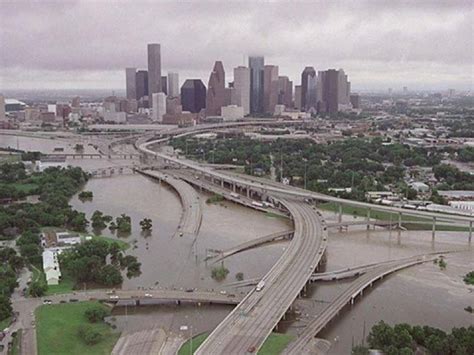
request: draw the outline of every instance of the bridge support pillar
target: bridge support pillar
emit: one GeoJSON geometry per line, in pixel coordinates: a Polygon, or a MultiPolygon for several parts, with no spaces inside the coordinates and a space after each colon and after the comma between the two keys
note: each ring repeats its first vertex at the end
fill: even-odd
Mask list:
{"type": "Polygon", "coordinates": [[[224,188],[224,181],[225,180],[221,179],[221,187],[224,188]]]}
{"type": "Polygon", "coordinates": [[[371,229],[370,228],[370,224],[369,223],[371,212],[371,208],[368,208],[367,213],[366,222],[367,220],[367,230],[371,229]]]}
{"type": "Polygon", "coordinates": [[[232,189],[235,194],[236,191],[236,186],[234,182],[232,185],[232,189]]]}
{"type": "Polygon", "coordinates": [[[250,190],[248,186],[247,188],[247,192],[246,190],[247,194],[247,198],[250,198],[250,190]]]}
{"type": "Polygon", "coordinates": [[[432,241],[436,240],[435,239],[436,227],[436,217],[433,217],[432,233],[432,241]]]}
{"type": "Polygon", "coordinates": [[[472,240],[472,227],[473,223],[474,222],[470,221],[469,226],[469,235],[468,240],[470,244],[472,240]]]}
{"type": "Polygon", "coordinates": [[[398,214],[398,228],[401,229],[402,225],[402,214],[400,211],[398,214]]]}

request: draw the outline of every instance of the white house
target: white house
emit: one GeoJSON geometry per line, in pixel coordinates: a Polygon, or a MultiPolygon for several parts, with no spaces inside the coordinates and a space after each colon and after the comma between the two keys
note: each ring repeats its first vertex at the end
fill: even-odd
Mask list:
{"type": "Polygon", "coordinates": [[[59,266],[58,257],[60,250],[51,249],[47,249],[42,253],[43,261],[43,269],[46,276],[46,280],[48,285],[58,285],[60,280],[61,274],[59,266]]]}

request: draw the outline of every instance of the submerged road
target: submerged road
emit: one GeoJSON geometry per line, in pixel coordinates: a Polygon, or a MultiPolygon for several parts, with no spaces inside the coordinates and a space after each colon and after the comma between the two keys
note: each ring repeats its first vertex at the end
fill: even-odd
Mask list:
{"type": "Polygon", "coordinates": [[[201,202],[198,194],[193,187],[184,181],[173,176],[172,175],[153,170],[137,170],[143,175],[166,182],[169,185],[178,193],[182,205],[183,211],[178,229],[178,233],[182,233],[185,235],[189,235],[196,236],[199,232],[202,221],[202,211],[201,202]]]}
{"type": "Polygon", "coordinates": [[[224,260],[226,258],[238,253],[266,244],[279,240],[290,239],[293,234],[293,230],[286,230],[273,233],[242,243],[230,248],[217,253],[213,256],[206,258],[207,260],[212,259],[214,263],[224,260]]]}
{"type": "Polygon", "coordinates": [[[252,290],[232,312],[222,321],[197,350],[196,354],[244,354],[250,349],[258,350],[300,293],[320,261],[326,247],[327,239],[327,233],[323,228],[320,217],[310,205],[293,200],[279,200],[288,210],[293,218],[295,231],[294,236],[287,249],[273,267],[263,278],[265,285],[261,291],[252,290]]]}

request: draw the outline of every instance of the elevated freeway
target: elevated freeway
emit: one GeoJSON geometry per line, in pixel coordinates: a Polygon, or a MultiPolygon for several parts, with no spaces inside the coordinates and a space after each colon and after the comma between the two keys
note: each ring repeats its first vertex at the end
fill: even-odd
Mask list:
{"type": "MultiPolygon", "coordinates": [[[[151,147],[166,141],[169,139],[160,139],[153,141],[144,141],[136,146],[142,153],[163,159],[165,162],[172,163],[178,166],[188,168],[198,172],[203,175],[218,180],[222,184],[226,183],[232,186],[236,186],[261,193],[270,193],[284,195],[290,197],[296,197],[312,199],[327,202],[333,202],[358,207],[365,208],[369,210],[374,210],[414,216],[422,218],[430,219],[434,221],[454,221],[459,223],[468,224],[471,230],[470,235],[472,238],[472,225],[474,221],[474,217],[454,214],[447,214],[425,211],[407,209],[382,205],[377,205],[369,203],[345,199],[304,190],[269,181],[255,181],[251,177],[245,178],[241,176],[231,175],[227,172],[217,171],[207,167],[204,167],[197,163],[189,160],[170,156],[166,154],[152,150],[151,147]]],[[[208,130],[212,130],[213,125],[208,125],[204,128],[199,128],[199,131],[208,130]]],[[[184,134],[192,134],[197,132],[197,127],[195,131],[188,129],[184,134]]]]}
{"type": "Polygon", "coordinates": [[[348,304],[353,304],[356,298],[361,295],[366,288],[371,287],[373,283],[387,275],[408,267],[427,262],[432,261],[438,257],[432,254],[431,255],[417,256],[411,258],[407,258],[382,264],[371,269],[355,280],[318,314],[306,327],[296,340],[289,344],[283,354],[313,354],[314,352],[312,345],[315,336],[348,304]]]}
{"type": "Polygon", "coordinates": [[[198,194],[188,183],[169,174],[167,174],[154,170],[136,170],[140,173],[144,175],[164,182],[171,186],[178,194],[182,205],[183,211],[177,233],[196,236],[199,232],[202,221],[202,211],[201,202],[198,194]]]}
{"type": "Polygon", "coordinates": [[[251,290],[237,307],[222,321],[197,350],[196,354],[244,354],[250,349],[258,350],[300,293],[304,289],[307,282],[318,265],[325,250],[327,241],[327,232],[323,230],[323,226],[320,217],[309,205],[293,200],[279,200],[289,211],[294,221],[294,237],[286,250],[274,266],[263,278],[265,285],[260,291],[251,290]]]}

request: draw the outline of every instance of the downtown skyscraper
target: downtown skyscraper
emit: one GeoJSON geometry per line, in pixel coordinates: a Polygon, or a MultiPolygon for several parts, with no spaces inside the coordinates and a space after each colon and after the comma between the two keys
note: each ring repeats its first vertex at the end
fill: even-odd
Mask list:
{"type": "Polygon", "coordinates": [[[312,107],[316,108],[316,80],[317,80],[316,76],[316,72],[313,67],[307,66],[303,71],[301,77],[301,108],[306,111],[307,111],[312,107]]]}
{"type": "Polygon", "coordinates": [[[175,72],[169,72],[168,75],[168,96],[171,97],[178,97],[180,96],[179,87],[179,74],[175,72]]]}
{"type": "Polygon", "coordinates": [[[161,48],[160,44],[152,43],[153,44],[148,44],[147,48],[148,54],[148,95],[151,99],[153,93],[162,92],[161,73],[161,48]]]}
{"type": "Polygon", "coordinates": [[[248,67],[240,66],[234,69],[234,78],[233,91],[234,95],[231,103],[242,107],[244,111],[244,115],[248,115],[250,112],[250,71],[248,67]]]}
{"type": "Polygon", "coordinates": [[[263,95],[264,91],[263,83],[264,79],[264,57],[259,56],[249,57],[250,81],[250,113],[254,114],[264,113],[263,95]]]}
{"type": "Polygon", "coordinates": [[[133,100],[137,99],[136,76],[136,68],[126,68],[126,98],[129,100],[133,100]]]}
{"type": "Polygon", "coordinates": [[[226,105],[225,73],[222,61],[216,61],[212,72],[211,73],[208,84],[208,89],[206,101],[206,116],[219,116],[221,113],[221,108],[226,105]]]}

